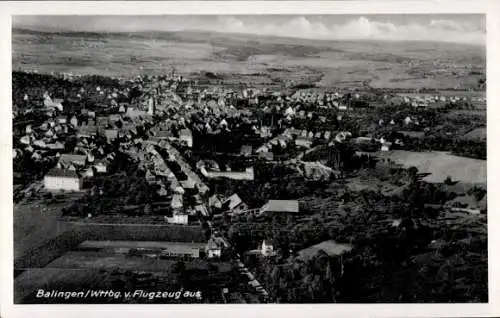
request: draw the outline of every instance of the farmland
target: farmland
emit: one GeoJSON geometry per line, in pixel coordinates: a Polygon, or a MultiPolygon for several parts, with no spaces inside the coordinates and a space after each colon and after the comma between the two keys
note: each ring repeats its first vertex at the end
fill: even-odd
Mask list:
{"type": "MultiPolygon", "coordinates": [[[[172,259],[161,259],[144,255],[133,255],[129,253],[132,247],[164,247],[167,243],[156,241],[88,241],[78,244],[84,235],[72,231],[65,233],[39,250],[36,255],[32,254],[23,264],[18,264],[17,268],[20,272],[16,278],[15,303],[45,302],[50,303],[50,299],[42,299],[34,298],[36,291],[41,288],[46,290],[57,289],[64,291],[78,291],[86,289],[117,288],[116,282],[120,281],[132,290],[136,288],[150,288],[154,287],[165,290],[182,288],[203,290],[203,294],[213,301],[218,289],[218,284],[231,281],[233,267],[231,263],[225,262],[210,262],[200,259],[186,260],[182,262],[183,269],[179,270],[179,261],[172,259]],[[142,287],[141,283],[145,278],[149,283],[142,287]],[[38,257],[37,261],[33,261],[32,257],[38,257]],[[28,268],[19,268],[23,266],[33,266],[28,268]]],[[[85,303],[95,303],[120,302],[124,299],[104,299],[84,299],[79,301],[85,303]]],[[[138,237],[138,233],[125,233],[121,230],[117,236],[116,231],[110,236],[115,237],[131,235],[135,238],[148,238],[146,234],[138,237]]],[[[86,232],[88,236],[111,238],[107,231],[98,233],[95,229],[90,233],[86,232]]],[[[62,302],[67,301],[71,303],[71,299],[58,299],[51,301],[62,302]]]]}
{"type": "MultiPolygon", "coordinates": [[[[47,265],[47,268],[97,268],[110,269],[119,268],[125,270],[135,270],[139,269],[145,272],[167,272],[178,261],[167,259],[160,259],[135,257],[127,256],[126,254],[114,253],[107,251],[100,251],[96,252],[90,251],[72,251],[65,254],[47,265]]],[[[187,269],[208,268],[208,262],[201,260],[196,260],[185,262],[187,269]]],[[[230,263],[210,263],[216,265],[222,271],[227,271],[231,269],[230,263]]]]}
{"type": "Polygon", "coordinates": [[[196,242],[204,242],[204,236],[201,227],[197,230],[192,228],[188,228],[176,226],[166,227],[131,226],[109,225],[78,225],[43,244],[35,246],[28,250],[21,256],[15,259],[15,263],[14,267],[18,269],[22,268],[43,267],[55,259],[67,252],[74,249],[83,242],[87,240],[126,240],[149,241],[180,241],[184,240],[196,242]]]}
{"type": "Polygon", "coordinates": [[[14,258],[17,259],[22,256],[25,252],[31,249],[43,244],[68,230],[71,230],[74,226],[68,223],[57,221],[61,213],[61,208],[66,204],[79,195],[77,194],[66,194],[64,199],[60,202],[48,205],[44,200],[38,199],[34,199],[29,202],[17,204],[14,207],[14,258]]]}
{"type": "Polygon", "coordinates": [[[415,152],[398,150],[385,153],[381,152],[377,154],[382,158],[389,158],[397,163],[401,164],[405,167],[416,167],[422,173],[431,173],[423,179],[426,181],[435,183],[443,182],[449,176],[454,180],[467,183],[476,183],[485,184],[487,180],[487,169],[485,160],[472,159],[456,156],[443,152],[415,152]]]}
{"type": "Polygon", "coordinates": [[[484,48],[445,43],[431,43],[391,42],[391,46],[384,42],[324,41],[255,36],[240,34],[215,34],[204,32],[161,32],[152,34],[144,33],[124,33],[101,35],[97,34],[45,33],[23,30],[13,30],[13,69],[27,69],[42,72],[66,72],[120,76],[168,73],[175,64],[176,70],[195,78],[206,72],[216,73],[222,81],[229,83],[266,84],[285,81],[287,85],[306,84],[315,84],[320,87],[336,86],[341,87],[363,86],[367,81],[372,87],[384,88],[415,89],[429,87],[440,89],[459,88],[476,88],[481,74],[470,74],[466,71],[467,63],[473,62],[474,66],[485,67],[484,48]],[[438,73],[432,72],[435,67],[431,62],[440,58],[442,70],[438,73]]]}

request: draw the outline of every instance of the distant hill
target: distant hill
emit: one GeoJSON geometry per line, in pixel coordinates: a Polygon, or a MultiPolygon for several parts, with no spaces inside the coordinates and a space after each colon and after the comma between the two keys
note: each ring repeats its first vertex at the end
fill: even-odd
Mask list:
{"type": "Polygon", "coordinates": [[[226,75],[225,81],[240,82],[263,85],[286,81],[292,85],[347,86],[361,86],[369,82],[373,87],[396,88],[414,88],[429,87],[446,89],[455,87],[476,88],[481,72],[472,75],[465,71],[469,64],[478,69],[485,69],[485,47],[450,43],[398,41],[329,41],[230,33],[221,33],[196,30],[190,31],[162,31],[118,33],[80,32],[63,32],[55,30],[32,30],[14,28],[12,34],[13,68],[33,70],[108,75],[137,75],[141,73],[164,73],[174,67],[181,73],[188,74],[207,72],[226,75]],[[247,78],[245,74],[263,74],[263,76],[247,78]]]}

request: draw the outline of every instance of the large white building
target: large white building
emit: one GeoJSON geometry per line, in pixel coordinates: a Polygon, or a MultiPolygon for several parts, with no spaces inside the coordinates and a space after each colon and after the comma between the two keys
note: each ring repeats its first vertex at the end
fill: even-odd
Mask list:
{"type": "Polygon", "coordinates": [[[188,215],[184,214],[174,214],[172,218],[167,218],[168,222],[174,224],[181,224],[186,225],[189,223],[188,220],[188,215]]]}
{"type": "Polygon", "coordinates": [[[46,190],[53,191],[63,190],[68,191],[80,191],[83,187],[83,179],[74,171],[70,170],[66,170],[55,168],[47,173],[44,178],[44,186],[46,190]]]}

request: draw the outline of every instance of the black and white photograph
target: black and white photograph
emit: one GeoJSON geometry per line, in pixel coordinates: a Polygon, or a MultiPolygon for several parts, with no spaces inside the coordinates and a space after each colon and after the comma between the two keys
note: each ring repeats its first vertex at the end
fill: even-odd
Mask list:
{"type": "Polygon", "coordinates": [[[112,304],[415,304],[486,303],[492,300],[489,292],[488,247],[486,14],[445,13],[407,14],[171,14],[141,15],[12,15],[11,20],[11,92],[13,207],[13,303],[17,305],[112,304]]]}

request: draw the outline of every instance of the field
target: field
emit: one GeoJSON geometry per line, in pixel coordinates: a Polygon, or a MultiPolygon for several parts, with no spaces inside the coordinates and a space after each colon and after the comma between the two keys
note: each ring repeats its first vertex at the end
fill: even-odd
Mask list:
{"type": "Polygon", "coordinates": [[[69,201],[76,199],[80,194],[66,194],[62,202],[48,205],[43,199],[34,199],[33,201],[15,205],[13,210],[14,214],[14,259],[18,259],[27,251],[38,246],[42,245],[61,234],[74,228],[72,224],[61,222],[57,219],[61,216],[61,208],[66,205],[69,201]]]}
{"type": "MultiPolygon", "coordinates": [[[[165,259],[157,259],[135,256],[133,257],[122,254],[105,251],[91,252],[93,251],[71,251],[47,265],[46,268],[83,268],[112,269],[119,268],[122,270],[137,270],[147,272],[168,272],[173,265],[177,263],[177,260],[165,259]]],[[[208,264],[213,264],[218,266],[221,271],[227,271],[231,269],[230,263],[221,263],[209,262],[202,260],[185,261],[186,269],[208,268],[208,264]]]]}
{"type": "MultiPolygon", "coordinates": [[[[31,267],[22,269],[15,279],[15,303],[58,303],[71,302],[71,300],[51,299],[41,299],[34,297],[38,289],[66,291],[78,291],[87,289],[114,288],[113,284],[118,280],[131,284],[128,289],[132,291],[136,288],[163,288],[163,290],[178,284],[178,274],[175,269],[178,261],[174,259],[158,259],[144,255],[128,255],[130,248],[137,247],[151,247],[158,248],[165,246],[166,242],[152,241],[85,241],[81,245],[67,239],[72,236],[62,235],[59,238],[59,245],[49,244],[53,249],[49,251],[54,259],[50,261],[34,262],[30,265],[37,265],[42,268],[31,267]],[[143,286],[139,284],[142,278],[148,282],[143,286]]],[[[220,284],[229,277],[233,267],[231,263],[226,262],[208,261],[201,259],[183,260],[185,267],[184,271],[190,273],[190,279],[184,282],[185,286],[192,287],[201,281],[200,288],[211,293],[216,293],[219,288],[214,288],[212,280],[219,280],[220,284]],[[214,270],[217,272],[208,277],[207,273],[214,270]]],[[[78,299],[72,301],[80,303],[104,303],[110,301],[105,299],[78,299]]],[[[110,300],[118,303],[122,300],[110,300]]]]}
{"type": "Polygon", "coordinates": [[[406,167],[414,166],[418,169],[420,173],[431,173],[423,179],[429,182],[438,183],[443,182],[449,175],[453,181],[458,181],[466,183],[473,183],[486,184],[487,178],[487,164],[485,160],[472,159],[456,156],[443,152],[416,152],[395,150],[395,151],[378,153],[379,157],[384,158],[389,158],[396,162],[406,167]]]}
{"type": "Polygon", "coordinates": [[[486,140],[487,136],[487,130],[485,127],[481,127],[473,130],[464,135],[465,140],[466,139],[473,140],[486,140]]]}
{"type": "Polygon", "coordinates": [[[18,269],[38,267],[43,267],[65,253],[74,249],[83,242],[87,240],[105,241],[108,240],[154,241],[177,241],[204,242],[205,240],[201,227],[197,229],[192,227],[169,226],[165,227],[141,226],[99,225],[86,224],[88,225],[77,225],[55,237],[55,236],[45,242],[33,247],[15,259],[14,269],[18,269]]]}
{"type": "Polygon", "coordinates": [[[390,42],[362,41],[325,41],[231,34],[199,32],[111,33],[107,34],[83,33],[45,33],[14,29],[12,50],[13,69],[36,70],[43,72],[66,72],[122,76],[168,73],[174,68],[181,73],[202,78],[205,71],[214,73],[227,84],[246,83],[252,85],[266,85],[279,82],[286,85],[313,84],[318,86],[337,87],[363,86],[365,82],[376,88],[405,88],[415,89],[423,87],[442,89],[457,87],[464,88],[476,88],[478,79],[484,75],[470,74],[465,70],[468,63],[484,69],[485,61],[485,51],[484,47],[439,43],[390,42]],[[441,62],[438,73],[432,63],[435,59],[441,62]]]}

